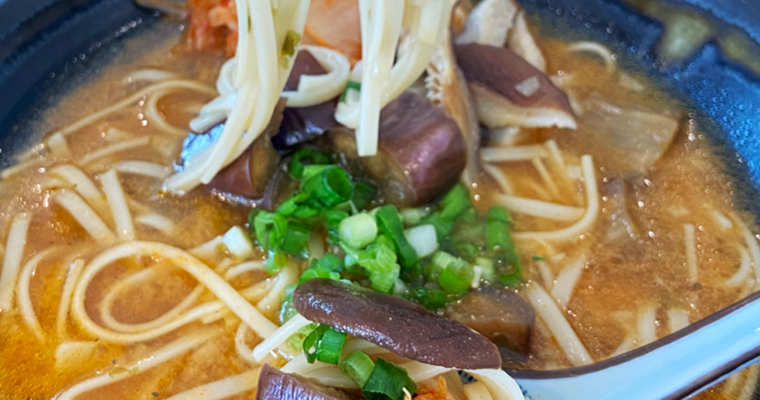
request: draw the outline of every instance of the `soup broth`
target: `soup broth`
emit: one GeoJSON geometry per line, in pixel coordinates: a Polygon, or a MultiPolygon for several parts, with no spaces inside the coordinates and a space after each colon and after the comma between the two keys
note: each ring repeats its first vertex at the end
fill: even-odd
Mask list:
{"type": "MultiPolygon", "coordinates": [[[[731,304],[756,290],[755,270],[760,254],[752,216],[735,205],[743,192],[732,181],[690,108],[673,99],[647,76],[621,69],[604,52],[579,50],[570,43],[537,36],[547,60],[547,72],[568,95],[577,113],[578,129],[491,130],[485,133],[482,150],[494,154],[471,189],[472,202],[482,213],[495,205],[511,206],[523,198],[534,202],[513,212],[515,241],[525,278],[514,291],[532,302],[543,294],[555,299],[564,321],[549,321],[539,312],[528,358],[505,363],[515,368],[558,369],[604,360],[662,338],[731,304]],[[604,146],[637,129],[613,125],[620,114],[627,119],[633,112],[678,125],[672,141],[650,166],[638,173],[625,151],[604,146]],[[562,232],[595,207],[595,218],[571,240],[555,240],[549,235],[529,232],[562,232]],[[577,339],[569,343],[555,339],[556,324],[569,324],[577,339]],[[537,204],[556,206],[556,212],[531,213],[537,204]],[[588,192],[590,180],[595,181],[599,196],[588,192]]],[[[8,267],[12,232],[29,219],[11,308],[0,311],[0,398],[52,398],[63,390],[97,376],[125,378],[81,393],[76,398],[164,399],[193,388],[233,376],[242,381],[256,381],[245,356],[240,354],[240,343],[250,349],[262,341],[222,307],[149,339],[131,340],[146,330],[125,331],[124,340],[100,340],[60,303],[80,287],[71,282],[82,268],[128,237],[144,242],[160,242],[191,252],[236,289],[248,293],[246,299],[278,326],[283,285],[294,282],[308,261],[292,264],[296,274],[290,279],[270,277],[261,266],[235,270],[242,261],[223,249],[220,238],[234,226],[245,227],[251,207],[202,186],[181,196],[165,193],[162,184],[179,158],[188,123],[214,95],[213,83],[225,59],[219,53],[176,51],[177,36],[149,34],[129,41],[123,51],[135,55],[149,41],[151,50],[128,62],[116,60],[43,112],[34,130],[54,133],[45,148],[22,154],[17,164],[4,171],[0,191],[1,252],[8,267]],[[114,170],[132,223],[132,232],[120,231],[105,188],[114,170]],[[201,345],[155,366],[137,363],[165,346],[195,338],[201,330],[201,345]],[[99,237],[74,217],[69,193],[81,198],[111,234],[99,237]],[[175,82],[160,96],[150,91],[80,127],[75,122],[161,82],[175,82]],[[56,133],[65,139],[65,148],[49,144],[56,133]],[[97,193],[93,201],[82,183],[92,182],[97,193]],[[150,102],[157,98],[158,120],[150,115],[150,102]],[[22,295],[30,298],[31,310],[22,308],[22,295]],[[274,285],[279,292],[266,294],[274,285]]],[[[84,312],[98,325],[140,325],[162,317],[191,296],[193,305],[212,303],[218,296],[201,287],[188,269],[150,251],[109,261],[84,289],[84,312]]],[[[755,386],[756,365],[699,396],[703,398],[735,398],[755,386]]],[[[268,255],[258,248],[245,262],[262,262],[268,255]]],[[[268,361],[280,367],[291,357],[281,352],[268,361]]],[[[168,31],[169,22],[162,22],[156,32],[168,31]]],[[[248,392],[231,398],[251,398],[248,392]]]]}

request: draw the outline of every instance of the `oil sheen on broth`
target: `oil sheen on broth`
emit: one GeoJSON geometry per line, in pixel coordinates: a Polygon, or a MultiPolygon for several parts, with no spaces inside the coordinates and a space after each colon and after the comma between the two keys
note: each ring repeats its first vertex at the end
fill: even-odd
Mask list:
{"type": "MultiPolygon", "coordinates": [[[[517,239],[517,247],[524,266],[526,282],[516,292],[525,297],[536,284],[562,301],[563,313],[592,360],[599,361],[650,342],[705,317],[756,290],[754,272],[740,269],[757,245],[747,215],[734,207],[740,194],[686,108],[670,98],[642,75],[611,69],[596,52],[571,52],[569,43],[541,37],[540,42],[548,61],[547,70],[582,108],[594,103],[607,110],[631,106],[672,114],[679,122],[678,132],[664,156],[640,177],[624,180],[609,166],[618,163],[619,156],[598,145],[597,139],[609,133],[587,112],[578,113],[579,130],[540,129],[490,133],[484,144],[488,148],[539,145],[547,155],[537,160],[489,163],[486,170],[506,176],[508,188],[487,173],[472,192],[474,205],[483,211],[501,202],[494,192],[566,205],[568,210],[587,207],[580,156],[592,155],[599,192],[599,216],[589,232],[567,243],[517,239]],[[565,163],[567,173],[558,173],[557,163],[565,163]]],[[[58,328],[61,292],[75,259],[89,260],[101,251],[86,232],[52,197],[56,183],[49,181],[51,169],[77,161],[92,181],[118,162],[145,161],[169,168],[177,158],[184,137],[167,133],[145,119],[144,99],[67,136],[71,162],[49,155],[32,158],[34,164],[2,181],[0,224],[4,242],[16,215],[34,212],[24,254],[34,254],[52,248],[50,255],[39,262],[28,288],[45,339],[41,343],[28,328],[20,311],[0,313],[0,398],[50,398],[73,383],[98,372],[135,375],[128,379],[85,393],[78,398],[162,398],[245,371],[248,367],[235,350],[237,327],[234,317],[224,316],[214,326],[224,332],[191,352],[139,375],[124,367],[188,332],[196,323],[149,341],[128,345],[94,342],[69,318],[58,328]],[[59,346],[62,342],[84,343],[85,352],[67,358],[59,346]],[[93,157],[100,149],[127,141],[134,146],[102,157],[93,157]]],[[[161,179],[122,172],[119,178],[130,207],[135,218],[135,237],[190,249],[225,233],[232,226],[246,224],[249,208],[223,199],[202,187],[180,198],[161,193],[161,179]],[[151,215],[160,215],[171,229],[163,233],[151,215]]],[[[132,73],[152,68],[211,85],[224,59],[204,53],[172,52],[175,37],[127,63],[113,63],[45,112],[39,132],[52,131],[144,87],[147,82],[124,79],[132,73]]],[[[175,267],[158,265],[151,256],[122,259],[104,270],[87,289],[87,312],[102,323],[101,304],[112,285],[152,265],[159,277],[148,284],[127,286],[112,302],[111,315],[119,322],[135,324],[161,316],[193,292],[196,282],[190,275],[175,267]]],[[[521,368],[554,369],[574,366],[543,321],[538,317],[530,356],[521,368]]],[[[173,127],[183,127],[212,96],[194,91],[178,91],[162,98],[157,107],[173,127]]],[[[733,398],[756,375],[755,367],[704,393],[704,398],[733,398]]],[[[558,230],[569,223],[515,213],[515,232],[558,230]]],[[[269,280],[262,270],[229,280],[237,289],[269,280]]],[[[139,52],[144,43],[158,39],[150,33],[129,43],[124,51],[139,52]]],[[[264,314],[276,322],[278,309],[264,310],[264,314]]],[[[257,343],[250,333],[244,338],[250,348],[257,343]]],[[[207,293],[200,300],[214,300],[207,293]]]]}

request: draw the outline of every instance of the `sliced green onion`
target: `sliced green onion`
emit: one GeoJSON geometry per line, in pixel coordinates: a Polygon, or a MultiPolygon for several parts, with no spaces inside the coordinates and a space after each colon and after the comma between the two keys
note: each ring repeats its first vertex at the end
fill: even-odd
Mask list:
{"type": "Polygon", "coordinates": [[[336,167],[333,165],[315,164],[317,165],[308,165],[304,167],[302,179],[307,179],[311,177],[319,174],[325,171],[336,167]]]}
{"type": "Polygon", "coordinates": [[[269,253],[268,257],[265,262],[265,268],[266,272],[270,275],[274,275],[284,268],[287,263],[287,257],[284,253],[277,251],[272,250],[269,253]]]}
{"type": "Polygon", "coordinates": [[[325,325],[320,325],[315,329],[304,339],[303,344],[303,348],[304,354],[307,359],[308,363],[312,364],[316,361],[319,341],[324,333],[330,328],[325,325]]]}
{"type": "Polygon", "coordinates": [[[361,84],[360,82],[352,81],[348,81],[345,88],[340,97],[340,102],[346,102],[346,97],[349,90],[352,90],[361,91],[361,84]]]}
{"type": "Polygon", "coordinates": [[[452,241],[456,243],[459,242],[467,243],[475,245],[484,246],[487,244],[486,234],[487,226],[483,221],[469,222],[460,221],[460,222],[456,224],[452,234],[452,241]]]}
{"type": "Polygon", "coordinates": [[[310,149],[298,149],[292,157],[288,165],[288,171],[290,175],[297,179],[302,179],[304,168],[304,160],[309,161],[309,164],[329,164],[333,161],[329,154],[310,149]]]}
{"type": "Polygon", "coordinates": [[[436,234],[439,242],[443,242],[445,239],[451,232],[454,226],[454,220],[445,220],[441,218],[441,212],[436,212],[422,219],[420,223],[433,225],[436,231],[436,234]]]}
{"type": "Polygon", "coordinates": [[[488,258],[482,257],[478,257],[474,259],[475,265],[480,266],[482,270],[481,275],[481,279],[489,282],[493,281],[495,272],[494,267],[494,261],[488,258]]]}
{"type": "Polygon", "coordinates": [[[317,174],[303,180],[301,186],[301,190],[327,207],[332,207],[349,200],[353,195],[353,185],[350,177],[346,171],[339,167],[335,166],[331,166],[322,170],[317,174]]]}
{"type": "Polygon", "coordinates": [[[293,295],[294,291],[298,284],[294,283],[286,286],[283,290],[283,303],[279,315],[281,323],[283,324],[298,313],[295,309],[293,303],[293,295]]]}
{"type": "Polygon", "coordinates": [[[374,241],[377,236],[378,231],[378,227],[373,217],[366,213],[361,213],[342,220],[339,225],[338,231],[340,241],[350,247],[359,249],[368,245],[374,241]]]}
{"type": "Polygon", "coordinates": [[[458,243],[453,246],[456,250],[457,255],[463,258],[467,259],[471,259],[477,256],[480,252],[479,248],[473,244],[467,243],[458,243]]]}
{"type": "Polygon", "coordinates": [[[546,258],[542,256],[534,255],[533,254],[532,259],[535,261],[546,261],[546,258]]]}
{"type": "Polygon", "coordinates": [[[425,308],[431,311],[437,311],[443,308],[447,302],[447,294],[441,290],[423,287],[418,287],[409,290],[406,297],[407,299],[415,302],[421,305],[425,308]]]}
{"type": "Polygon", "coordinates": [[[303,256],[307,251],[308,243],[310,236],[310,230],[307,225],[299,223],[290,223],[282,242],[282,250],[292,255],[299,255],[303,256]]]}
{"type": "Polygon", "coordinates": [[[358,256],[356,260],[358,264],[366,269],[369,275],[370,282],[373,289],[384,293],[388,293],[392,290],[396,280],[399,276],[400,272],[400,267],[396,262],[396,254],[387,245],[379,244],[374,244],[369,246],[366,250],[359,252],[358,256]]]}
{"type": "Polygon", "coordinates": [[[340,368],[341,372],[352,380],[359,388],[363,387],[369,378],[375,365],[374,363],[367,354],[361,351],[357,351],[348,355],[340,364],[340,368]]]}
{"type": "Polygon", "coordinates": [[[413,226],[419,224],[421,220],[429,214],[428,210],[424,208],[412,208],[408,209],[405,209],[400,212],[401,217],[403,221],[406,226],[413,226]]]}
{"type": "Polygon", "coordinates": [[[291,347],[295,349],[299,349],[303,347],[303,342],[307,336],[317,328],[320,325],[316,323],[312,323],[301,328],[295,333],[288,338],[288,343],[291,347]]]}
{"type": "Polygon", "coordinates": [[[257,242],[264,250],[268,250],[271,248],[276,248],[284,237],[288,227],[288,220],[283,216],[278,214],[265,211],[258,211],[253,221],[253,224],[257,242]]]}
{"type": "Polygon", "coordinates": [[[340,280],[340,274],[322,266],[317,266],[315,267],[311,267],[305,270],[302,274],[299,280],[299,284],[311,279],[324,278],[334,280],[340,280]]]}
{"type": "Polygon", "coordinates": [[[395,243],[388,236],[384,234],[379,234],[381,235],[378,235],[374,242],[374,244],[383,244],[393,249],[395,248],[395,243]]]}
{"type": "Polygon", "coordinates": [[[344,267],[343,260],[331,253],[326,253],[321,260],[313,260],[311,267],[319,267],[324,268],[331,271],[339,273],[343,271],[344,267]]]}
{"type": "Polygon", "coordinates": [[[345,343],[347,337],[346,333],[339,332],[331,328],[326,330],[319,341],[317,347],[317,360],[329,364],[338,365],[343,346],[345,343]]]}
{"type": "Polygon", "coordinates": [[[349,215],[347,212],[338,210],[329,210],[325,212],[325,219],[327,224],[328,232],[328,237],[332,243],[337,244],[339,241],[338,229],[341,221],[349,217],[349,215]]]}
{"type": "Polygon", "coordinates": [[[439,247],[435,227],[429,224],[425,225],[420,225],[409,229],[404,232],[404,235],[407,241],[414,249],[419,259],[420,258],[424,258],[434,253],[439,247]]]}
{"type": "Polygon", "coordinates": [[[386,205],[379,208],[376,215],[377,225],[384,234],[391,238],[396,245],[401,263],[404,267],[408,267],[417,262],[418,258],[417,253],[407,240],[403,230],[403,224],[396,208],[392,205],[386,205]]]}
{"type": "MultiPolygon", "coordinates": [[[[466,291],[471,283],[474,276],[474,272],[471,265],[463,260],[443,251],[439,251],[434,254],[431,264],[434,268],[433,272],[438,275],[436,280],[441,289],[447,293],[460,293],[466,291]]],[[[435,278],[434,274],[431,278],[435,278]]]]}
{"type": "Polygon", "coordinates": [[[288,30],[282,47],[281,54],[288,56],[292,56],[295,55],[296,49],[301,39],[301,35],[293,30],[288,30]]]}
{"type": "Polygon", "coordinates": [[[356,209],[360,210],[365,209],[367,204],[374,196],[376,192],[375,186],[366,181],[360,180],[355,182],[354,183],[354,195],[351,201],[356,209]]]}
{"type": "Polygon", "coordinates": [[[442,207],[441,218],[445,220],[454,220],[459,217],[462,213],[470,207],[470,195],[468,189],[461,183],[454,186],[441,201],[440,206],[442,207]]]}
{"type": "Polygon", "coordinates": [[[487,235],[488,247],[507,267],[511,269],[511,273],[499,275],[499,279],[504,285],[512,286],[520,282],[522,277],[522,272],[521,263],[514,244],[510,234],[510,227],[512,220],[508,211],[502,207],[496,206],[488,210],[487,217],[487,235]]]}
{"type": "Polygon", "coordinates": [[[378,358],[370,376],[362,387],[362,393],[367,400],[404,400],[405,396],[404,388],[411,394],[416,393],[416,385],[410,378],[406,370],[399,366],[386,361],[382,358],[378,358]]]}

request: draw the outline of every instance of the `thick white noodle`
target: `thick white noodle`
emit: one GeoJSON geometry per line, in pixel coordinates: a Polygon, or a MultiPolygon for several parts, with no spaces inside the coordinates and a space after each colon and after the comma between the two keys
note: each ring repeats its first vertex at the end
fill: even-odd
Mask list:
{"type": "Polygon", "coordinates": [[[132,133],[113,127],[109,127],[105,132],[104,140],[109,143],[121,142],[124,141],[129,140],[134,138],[134,135],[132,133]]]}
{"type": "Polygon", "coordinates": [[[497,195],[496,200],[502,205],[514,213],[522,214],[559,221],[575,222],[583,216],[585,211],[583,208],[548,202],[532,199],[506,195],[497,195]]]}
{"type": "Polygon", "coordinates": [[[760,245],[757,238],[741,220],[735,217],[733,218],[741,228],[742,235],[744,239],[749,250],[753,265],[755,274],[756,280],[760,281],[760,245]]]}
{"type": "Polygon", "coordinates": [[[69,191],[57,191],[53,196],[54,200],[68,211],[75,220],[99,243],[104,246],[108,246],[116,242],[117,238],[109,228],[97,214],[80,196],[73,192],[69,191]]]}
{"type": "Polygon", "coordinates": [[[552,241],[569,240],[579,236],[591,229],[598,215],[599,209],[599,198],[593,160],[590,155],[584,155],[581,159],[587,200],[586,203],[586,211],[582,218],[572,225],[558,230],[537,232],[515,232],[512,236],[516,239],[532,239],[552,241]]]}
{"type": "Polygon", "coordinates": [[[146,136],[115,143],[97,150],[88,154],[80,160],[80,165],[87,165],[106,157],[118,153],[140,147],[150,145],[150,138],[146,136]]]}
{"type": "Polygon", "coordinates": [[[44,158],[38,157],[16,163],[9,167],[0,171],[0,180],[4,180],[9,178],[12,176],[27,170],[43,165],[45,162],[44,158]]]}
{"type": "Polygon", "coordinates": [[[653,342],[657,340],[656,327],[656,314],[657,310],[655,306],[645,306],[641,311],[640,309],[637,320],[637,328],[639,343],[639,345],[644,345],[653,342]]]}
{"type": "Polygon", "coordinates": [[[12,309],[14,293],[27,239],[27,234],[32,216],[31,214],[22,214],[14,218],[10,229],[6,243],[2,271],[0,271],[0,312],[7,312],[12,309]]]}
{"type": "Polygon", "coordinates": [[[610,357],[614,357],[628,352],[632,350],[637,347],[637,341],[633,338],[629,336],[626,336],[618,347],[611,353],[610,357]]]}
{"type": "Polygon", "coordinates": [[[70,264],[68,273],[63,287],[61,299],[56,320],[56,329],[60,339],[65,339],[67,336],[66,330],[67,324],[67,317],[69,313],[70,306],[76,284],[84,268],[85,262],[83,259],[76,259],[70,264]]]}
{"type": "Polygon", "coordinates": [[[690,324],[689,319],[687,312],[683,309],[677,308],[667,309],[668,325],[670,333],[676,332],[686,327],[690,324]]]}
{"type": "Polygon", "coordinates": [[[567,265],[558,275],[551,290],[553,296],[561,307],[566,307],[571,297],[577,283],[585,267],[585,259],[581,258],[567,265]]]}
{"type": "Polygon", "coordinates": [[[334,98],[341,94],[345,87],[349,79],[351,68],[350,63],[346,57],[337,51],[323,47],[310,45],[301,46],[302,51],[307,51],[312,54],[323,68],[328,71],[326,74],[318,75],[304,75],[300,77],[299,84],[296,91],[284,91],[281,96],[286,98],[288,107],[307,107],[319,104],[334,98]]]}
{"type": "Polygon", "coordinates": [[[505,194],[510,196],[514,194],[514,189],[505,173],[498,167],[487,163],[483,163],[482,166],[483,170],[487,173],[494,179],[501,189],[505,194]]]}
{"type": "MultiPolygon", "coordinates": [[[[247,300],[252,303],[259,301],[269,293],[275,281],[271,279],[267,279],[240,291],[240,294],[247,300]]],[[[222,308],[201,318],[201,322],[205,324],[213,323],[230,315],[231,311],[227,308],[223,307],[222,308]]]]}
{"type": "Polygon", "coordinates": [[[149,96],[145,105],[145,113],[144,115],[146,120],[161,131],[166,134],[177,137],[184,137],[187,133],[187,129],[176,127],[168,123],[158,108],[158,101],[167,94],[173,92],[173,90],[169,88],[166,89],[160,89],[154,92],[149,96]]]}
{"type": "Polygon", "coordinates": [[[178,78],[176,74],[172,72],[160,69],[154,68],[144,68],[131,73],[125,79],[126,83],[141,82],[155,82],[178,78]]]}
{"type": "Polygon", "coordinates": [[[189,80],[172,80],[150,85],[134,93],[127,98],[87,116],[52,134],[60,133],[64,135],[68,135],[77,131],[82,128],[102,119],[107,116],[142,100],[147,96],[154,92],[168,88],[190,90],[210,95],[214,95],[214,90],[207,86],[198,82],[189,80]]]}
{"type": "Polygon", "coordinates": [[[172,235],[175,228],[174,222],[169,218],[159,214],[153,213],[147,213],[139,216],[135,218],[135,222],[155,229],[163,233],[168,235],[172,235]]]}
{"type": "Polygon", "coordinates": [[[56,396],[56,400],[73,400],[82,394],[99,388],[145,372],[165,362],[182,355],[202,344],[207,342],[222,333],[218,329],[207,328],[187,334],[159,349],[152,354],[140,360],[133,364],[124,367],[125,371],[121,373],[113,374],[105,373],[79,383],[60,393],[56,396]]]}
{"type": "Polygon", "coordinates": [[[742,245],[737,245],[736,247],[741,259],[740,266],[736,273],[730,278],[726,281],[726,285],[736,287],[745,284],[748,278],[752,271],[752,262],[750,254],[742,245]]]}
{"type": "Polygon", "coordinates": [[[167,400],[220,400],[241,394],[256,389],[260,372],[260,368],[256,368],[236,375],[225,378],[193,388],[167,398],[167,400]]]}
{"type": "Polygon", "coordinates": [[[554,198],[559,198],[560,196],[559,190],[554,180],[545,165],[541,158],[536,158],[531,161],[538,172],[541,178],[549,189],[554,198]]]}
{"type": "Polygon", "coordinates": [[[226,251],[223,240],[222,235],[216,237],[189,250],[190,253],[199,258],[205,261],[211,261],[216,259],[226,251]]]}
{"type": "Polygon", "coordinates": [[[684,236],[687,272],[688,272],[689,282],[693,284],[698,281],[699,276],[697,261],[696,249],[695,226],[692,224],[684,224],[684,236]]]}
{"type": "Polygon", "coordinates": [[[73,156],[69,147],[66,139],[63,134],[59,133],[52,134],[47,140],[47,145],[54,157],[59,160],[69,159],[73,156]]]}
{"type": "Polygon", "coordinates": [[[245,323],[240,323],[236,332],[235,339],[234,338],[237,355],[250,364],[255,365],[261,364],[253,357],[253,349],[248,346],[245,342],[246,335],[249,330],[245,323]]]}
{"type": "Polygon", "coordinates": [[[485,147],[480,150],[481,158],[483,162],[499,162],[522,161],[529,161],[538,158],[545,158],[550,155],[545,146],[540,144],[534,145],[525,145],[499,148],[489,147],[485,147]]]}
{"type": "Polygon", "coordinates": [[[129,160],[127,161],[122,161],[115,165],[116,170],[121,173],[136,174],[161,179],[165,178],[171,174],[172,168],[155,163],[143,161],[135,161],[129,160]]]}
{"type": "Polygon", "coordinates": [[[115,284],[109,288],[99,305],[100,315],[104,325],[116,331],[131,333],[136,333],[156,329],[167,324],[172,320],[178,317],[197,302],[204,289],[203,285],[197,285],[184,299],[162,315],[146,322],[140,323],[123,323],[115,319],[111,313],[111,310],[118,295],[128,288],[141,284],[147,285],[151,279],[155,280],[157,276],[160,277],[161,273],[156,269],[160,267],[155,267],[143,270],[131,275],[125,279],[120,280],[115,284]]]}
{"type": "Polygon", "coordinates": [[[128,207],[124,192],[121,186],[118,175],[115,169],[112,169],[107,172],[99,176],[102,186],[112,214],[116,229],[117,235],[120,240],[126,241],[135,240],[135,230],[131,214],[128,207]]]}
{"type": "Polygon", "coordinates": [[[481,382],[475,382],[464,385],[463,389],[466,396],[466,400],[493,400],[493,398],[485,383],[481,382]]]}
{"type": "Polygon", "coordinates": [[[58,166],[50,169],[50,173],[63,179],[69,183],[98,213],[101,217],[106,218],[110,216],[109,208],[103,194],[86,174],[76,166],[67,164],[58,166]]]}
{"type": "Polygon", "coordinates": [[[299,275],[299,269],[295,262],[289,261],[287,265],[279,272],[275,279],[275,282],[268,295],[256,304],[257,309],[268,313],[279,309],[281,305],[283,296],[283,291],[287,285],[297,282],[299,275]]]}
{"type": "Polygon", "coordinates": [[[83,328],[101,338],[112,341],[125,342],[146,340],[167,332],[201,317],[217,311],[226,306],[261,337],[266,338],[272,335],[278,327],[267,319],[238,292],[206,265],[190,254],[180,249],[162,243],[134,241],[121,244],[107,250],[96,257],[87,265],[75,290],[72,311],[83,328]],[[134,334],[119,334],[103,328],[90,318],[85,307],[85,300],[87,288],[97,274],[113,262],[123,258],[142,256],[161,257],[186,271],[217,296],[220,301],[205,303],[190,310],[181,317],[151,331],[134,334]]]}
{"type": "Polygon", "coordinates": [[[525,292],[529,300],[535,309],[537,314],[544,322],[571,363],[576,366],[591,364],[593,360],[588,352],[554,300],[540,285],[533,283],[528,286],[525,292]]]}
{"type": "Polygon", "coordinates": [[[270,353],[284,344],[292,335],[296,333],[302,328],[312,323],[298,313],[280,327],[269,337],[255,347],[253,351],[253,358],[258,362],[262,362],[270,353]]]}
{"type": "Polygon", "coordinates": [[[712,210],[713,215],[718,226],[724,231],[733,228],[733,223],[730,218],[725,215],[719,211],[715,210],[712,210]]]}
{"type": "Polygon", "coordinates": [[[359,0],[362,37],[362,61],[363,65],[360,96],[359,121],[356,132],[357,153],[361,156],[371,156],[377,154],[379,117],[382,106],[384,85],[390,81],[394,58],[401,31],[401,26],[403,18],[404,0],[388,0],[380,2],[369,0],[359,0]]]}
{"type": "Polygon", "coordinates": [[[579,52],[587,52],[596,54],[604,63],[608,70],[614,71],[616,67],[616,57],[607,47],[597,42],[584,41],[578,42],[572,44],[567,47],[567,51],[572,53],[579,52]]]}
{"type": "Polygon", "coordinates": [[[263,271],[265,268],[265,261],[249,261],[237,265],[231,268],[225,272],[224,276],[226,280],[229,280],[239,276],[242,274],[253,271],[263,271]]]}
{"type": "Polygon", "coordinates": [[[552,292],[555,281],[554,274],[551,268],[545,261],[540,261],[536,262],[537,267],[538,266],[541,277],[544,284],[548,291],[552,292]]]}
{"type": "Polygon", "coordinates": [[[39,342],[45,342],[45,334],[35,313],[31,297],[30,289],[31,279],[34,275],[37,267],[39,263],[57,249],[51,248],[39,253],[29,260],[22,269],[19,278],[17,290],[17,302],[22,317],[27,326],[35,336],[39,342]]]}
{"type": "Polygon", "coordinates": [[[501,369],[482,369],[480,370],[467,370],[465,371],[486,385],[494,398],[502,400],[523,400],[524,398],[522,391],[516,381],[501,369]]]}

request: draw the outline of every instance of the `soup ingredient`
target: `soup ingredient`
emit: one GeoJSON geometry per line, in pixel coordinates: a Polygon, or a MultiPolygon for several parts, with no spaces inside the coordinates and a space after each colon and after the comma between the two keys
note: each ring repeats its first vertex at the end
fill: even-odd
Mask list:
{"type": "Polygon", "coordinates": [[[566,94],[552,83],[548,77],[509,49],[477,44],[456,45],[457,61],[464,74],[472,91],[480,121],[489,128],[497,128],[512,125],[524,127],[553,127],[574,129],[577,127],[572,108],[566,94]]]}
{"type": "Polygon", "coordinates": [[[359,3],[355,0],[312,0],[305,28],[305,39],[307,43],[312,41],[318,45],[334,49],[344,54],[353,64],[362,58],[362,46],[359,7],[359,3]]]}
{"type": "MultiPolygon", "coordinates": [[[[335,101],[327,101],[320,104],[308,107],[285,107],[283,114],[283,121],[279,128],[279,132],[271,138],[276,149],[286,149],[314,139],[333,127],[337,126],[334,116],[335,110],[335,101]]],[[[321,75],[327,72],[319,63],[315,57],[307,50],[300,50],[295,60],[293,69],[285,85],[285,91],[297,91],[302,75],[321,75]]]]}
{"type": "Polygon", "coordinates": [[[463,178],[464,182],[472,183],[480,173],[480,158],[478,154],[480,143],[480,128],[474,103],[465,79],[456,62],[450,34],[447,30],[442,35],[426,69],[427,75],[425,79],[425,84],[427,91],[426,97],[435,105],[443,107],[446,111],[456,122],[464,138],[467,152],[467,163],[463,178]]]}
{"type": "Polygon", "coordinates": [[[456,182],[466,163],[466,152],[465,145],[461,132],[454,121],[443,111],[417,95],[407,91],[383,109],[380,119],[379,142],[379,156],[359,158],[353,133],[346,129],[334,129],[330,131],[329,138],[337,151],[358,162],[370,177],[382,184],[380,190],[387,201],[398,206],[417,206],[429,202],[442,191],[456,182]]]}
{"type": "Polygon", "coordinates": [[[445,315],[480,333],[499,346],[524,354],[528,354],[530,350],[531,335],[535,325],[535,312],[530,304],[512,291],[503,289],[492,285],[481,285],[478,290],[472,292],[465,296],[457,302],[451,304],[446,308],[445,315]]]}
{"type": "Polygon", "coordinates": [[[434,365],[465,369],[500,368],[501,360],[496,346],[484,337],[472,331],[459,323],[440,317],[409,301],[360,287],[352,284],[326,279],[312,279],[298,286],[293,295],[295,309],[309,320],[330,326],[337,330],[369,341],[407,358],[434,365]]]}
{"type": "Polygon", "coordinates": [[[280,157],[273,147],[271,138],[277,131],[283,118],[284,101],[281,100],[278,105],[268,125],[264,131],[238,159],[221,171],[209,184],[211,188],[221,193],[242,196],[252,199],[260,199],[264,197],[268,186],[280,163],[280,157]]]}
{"type": "Polygon", "coordinates": [[[258,400],[341,400],[350,399],[347,395],[335,389],[322,387],[317,387],[315,384],[309,383],[292,375],[287,374],[267,364],[262,367],[259,377],[256,398],[258,400]]]}
{"type": "Polygon", "coordinates": [[[592,95],[583,105],[584,110],[582,126],[593,129],[579,129],[579,139],[588,144],[586,150],[602,162],[610,175],[628,178],[644,175],[657,161],[663,157],[673,141],[679,127],[678,119],[670,115],[655,111],[636,103],[615,104],[592,95]]]}
{"type": "Polygon", "coordinates": [[[542,72],[546,72],[546,61],[533,36],[529,31],[525,13],[517,3],[512,0],[483,0],[475,7],[467,17],[464,30],[460,33],[456,40],[457,44],[475,43],[499,47],[507,47],[542,72]]]}
{"type": "Polygon", "coordinates": [[[515,17],[519,9],[517,5],[510,0],[483,0],[475,6],[468,16],[465,22],[464,29],[455,40],[457,44],[479,43],[480,44],[501,47],[506,43],[507,35],[512,28],[515,17]]]}

